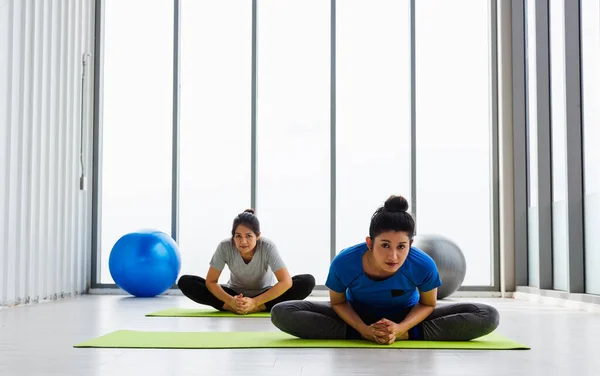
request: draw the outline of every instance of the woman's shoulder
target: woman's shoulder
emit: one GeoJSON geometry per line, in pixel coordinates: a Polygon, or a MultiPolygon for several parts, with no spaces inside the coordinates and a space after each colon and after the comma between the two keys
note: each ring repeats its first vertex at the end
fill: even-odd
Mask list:
{"type": "Polygon", "coordinates": [[[329,267],[330,272],[336,275],[343,280],[348,281],[353,281],[362,271],[362,256],[368,248],[366,243],[361,243],[345,248],[337,255],[334,258],[329,267]]]}
{"type": "Polygon", "coordinates": [[[437,269],[435,262],[432,257],[422,250],[416,247],[411,246],[409,254],[407,260],[409,260],[412,266],[417,268],[428,269],[437,269]]]}
{"type": "Polygon", "coordinates": [[[268,246],[272,247],[277,245],[276,244],[272,239],[261,235],[258,241],[258,243],[262,244],[264,246],[268,246]]]}
{"type": "Polygon", "coordinates": [[[234,245],[232,239],[230,238],[225,238],[218,243],[217,247],[216,252],[226,252],[230,251],[234,249],[234,245]]]}
{"type": "Polygon", "coordinates": [[[268,253],[278,252],[278,249],[275,242],[271,239],[270,238],[261,236],[257,242],[257,249],[261,251],[261,252],[268,253]]]}

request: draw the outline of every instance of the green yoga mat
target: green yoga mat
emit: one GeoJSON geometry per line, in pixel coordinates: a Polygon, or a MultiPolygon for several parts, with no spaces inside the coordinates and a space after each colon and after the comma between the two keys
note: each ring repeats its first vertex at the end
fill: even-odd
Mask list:
{"type": "Polygon", "coordinates": [[[102,348],[144,348],[167,349],[211,349],[254,348],[369,348],[422,349],[462,349],[485,350],[503,350],[528,349],[530,348],[496,333],[492,333],[488,335],[472,341],[458,342],[424,341],[399,341],[389,345],[379,345],[363,340],[309,340],[299,339],[282,332],[156,332],[120,330],[73,346],[77,348],[91,347],[102,348]]]}
{"type": "Polygon", "coordinates": [[[167,309],[151,313],[144,315],[147,317],[225,317],[248,318],[270,318],[270,312],[261,312],[244,315],[241,315],[226,311],[226,312],[215,310],[217,309],[196,309],[174,308],[167,309]]]}

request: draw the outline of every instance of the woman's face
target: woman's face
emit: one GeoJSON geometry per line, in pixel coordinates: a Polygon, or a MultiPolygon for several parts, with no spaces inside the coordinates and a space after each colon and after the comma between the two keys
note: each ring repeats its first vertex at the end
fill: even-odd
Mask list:
{"type": "Polygon", "coordinates": [[[249,228],[244,225],[239,225],[236,229],[234,236],[234,241],[238,250],[239,250],[242,255],[246,255],[251,254],[254,250],[256,246],[257,241],[260,237],[260,233],[258,236],[249,228]]]}
{"type": "Polygon", "coordinates": [[[406,232],[389,231],[380,234],[375,237],[374,241],[368,236],[366,240],[368,247],[372,250],[373,258],[375,265],[380,271],[392,274],[396,272],[404,263],[408,255],[412,242],[406,232]]]}

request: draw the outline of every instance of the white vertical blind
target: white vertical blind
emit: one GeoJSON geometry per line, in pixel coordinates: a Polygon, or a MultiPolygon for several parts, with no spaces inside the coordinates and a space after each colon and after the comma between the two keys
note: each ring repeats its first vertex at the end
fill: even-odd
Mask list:
{"type": "Polygon", "coordinates": [[[93,52],[94,2],[90,0],[0,0],[0,307],[74,295],[85,291],[89,283],[91,238],[91,162],[93,57],[87,57],[82,101],[83,54],[93,52]],[[84,170],[87,178],[87,190],[80,190],[80,180],[84,170]],[[80,163],[80,148],[84,154],[80,163]]]}

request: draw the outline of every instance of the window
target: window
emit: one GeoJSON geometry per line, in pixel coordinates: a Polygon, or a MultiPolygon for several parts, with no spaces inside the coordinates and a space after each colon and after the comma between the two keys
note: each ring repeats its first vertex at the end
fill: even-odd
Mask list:
{"type": "Polygon", "coordinates": [[[106,0],[105,7],[104,65],[101,172],[101,283],[113,283],[108,266],[110,251],[119,238],[127,233],[143,228],[152,228],[171,234],[172,133],[173,53],[173,1],[167,0],[146,1],[142,0],[106,0]],[[135,27],[132,26],[132,15],[139,14],[143,8],[144,16],[135,18],[135,27]]]}
{"type": "Polygon", "coordinates": [[[417,198],[417,230],[420,234],[435,233],[448,237],[457,243],[464,253],[467,263],[467,272],[463,285],[492,285],[492,195],[491,182],[492,132],[490,106],[491,83],[490,76],[490,10],[488,1],[474,0],[455,1],[437,0],[418,0],[416,4],[416,46],[417,198]]]}
{"type": "Polygon", "coordinates": [[[600,138],[600,3],[596,0],[582,0],[581,4],[582,50],[581,62],[582,66],[582,86],[584,149],[584,193],[585,233],[586,293],[600,294],[600,247],[600,202],[600,150],[597,145],[600,138]]]}
{"type": "Polygon", "coordinates": [[[539,286],[539,221],[537,208],[538,202],[538,150],[537,146],[538,136],[537,93],[536,22],[536,0],[527,0],[526,9],[526,57],[527,63],[526,67],[527,83],[527,140],[528,152],[527,157],[528,163],[527,167],[528,171],[528,262],[529,286],[539,286]]]}
{"type": "Polygon", "coordinates": [[[567,238],[566,234],[567,228],[566,205],[566,152],[565,148],[566,138],[565,67],[564,30],[564,2],[560,0],[550,0],[550,35],[551,107],[552,171],[552,193],[553,201],[552,205],[553,215],[552,233],[553,247],[553,288],[559,290],[567,290],[567,238]]]}
{"type": "MultiPolygon", "coordinates": [[[[447,236],[459,244],[468,262],[464,286],[492,285],[493,225],[492,156],[494,137],[491,108],[491,10],[489,1],[400,0],[346,1],[336,3],[335,28],[335,80],[332,84],[331,3],[317,0],[258,1],[256,55],[252,55],[252,2],[221,2],[213,0],[104,1],[103,75],[100,151],[100,284],[113,283],[107,264],[112,246],[122,235],[145,227],[172,233],[173,197],[177,197],[178,242],[182,258],[181,274],[204,275],[219,241],[230,237],[233,218],[254,202],[263,237],[273,239],[292,275],[313,273],[317,284],[325,284],[332,253],[364,241],[373,212],[392,194],[402,195],[411,203],[415,197],[418,234],[434,233],[447,236]],[[179,69],[179,171],[173,163],[173,69],[179,69]],[[411,149],[411,68],[416,69],[416,151],[411,149]],[[411,67],[411,2],[416,4],[416,67],[411,67]],[[178,66],[174,66],[174,4],[180,4],[178,66]],[[256,138],[252,132],[252,58],[256,58],[256,138]],[[411,192],[411,156],[416,156],[416,192],[411,192]],[[131,16],[143,9],[144,14],[132,28],[131,16]],[[173,176],[178,177],[178,192],[172,192],[173,176]]],[[[225,270],[219,282],[226,283],[230,272],[225,270]]]]}
{"type": "Polygon", "coordinates": [[[257,163],[257,212],[264,236],[276,242],[278,248],[292,275],[310,273],[315,276],[317,284],[324,284],[330,261],[330,59],[330,3],[322,0],[298,0],[288,1],[266,0],[258,3],[258,42],[257,163]]]}
{"type": "MultiPolygon", "coordinates": [[[[237,214],[250,207],[251,135],[251,41],[252,15],[251,2],[225,2],[213,0],[187,0],[182,3],[181,24],[181,35],[180,172],[180,225],[178,241],[182,258],[181,274],[206,275],[210,260],[219,242],[231,236],[231,225],[237,214]]],[[[229,272],[226,268],[221,275],[220,282],[227,283],[229,272]]]]}
{"type": "Polygon", "coordinates": [[[336,98],[337,117],[336,126],[336,181],[337,185],[336,222],[336,251],[364,241],[369,229],[370,219],[374,211],[392,194],[401,194],[410,201],[410,12],[410,1],[382,0],[368,2],[353,0],[337,3],[336,98]]]}

